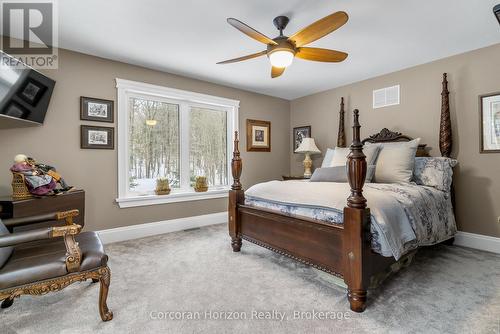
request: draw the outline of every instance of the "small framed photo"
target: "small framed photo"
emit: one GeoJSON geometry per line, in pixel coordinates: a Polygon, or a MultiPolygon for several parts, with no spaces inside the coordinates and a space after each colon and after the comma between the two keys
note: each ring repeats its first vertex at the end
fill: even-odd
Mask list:
{"type": "Polygon", "coordinates": [[[29,77],[28,80],[21,87],[17,94],[22,100],[28,103],[33,106],[37,105],[40,99],[47,88],[46,86],[39,82],[29,77]]]}
{"type": "Polygon", "coordinates": [[[87,97],[80,97],[80,119],[83,120],[114,123],[114,101],[87,97]]]}
{"type": "Polygon", "coordinates": [[[85,125],[81,125],[81,149],[114,149],[114,128],[110,127],[90,126],[85,125]]]}
{"type": "Polygon", "coordinates": [[[2,113],[5,115],[16,118],[25,119],[27,118],[29,113],[30,113],[27,109],[18,103],[14,101],[11,101],[9,105],[6,107],[4,112],[2,113]]]}
{"type": "Polygon", "coordinates": [[[258,120],[247,119],[246,125],[247,137],[247,151],[262,152],[271,152],[271,122],[258,120]]]}
{"type": "Polygon", "coordinates": [[[293,150],[295,153],[295,150],[299,147],[302,142],[303,138],[310,138],[311,136],[311,126],[300,126],[302,127],[297,127],[293,128],[294,147],[293,150]]]}
{"type": "Polygon", "coordinates": [[[500,153],[500,92],[482,95],[479,98],[480,122],[481,135],[480,142],[480,153],[500,153]]]}

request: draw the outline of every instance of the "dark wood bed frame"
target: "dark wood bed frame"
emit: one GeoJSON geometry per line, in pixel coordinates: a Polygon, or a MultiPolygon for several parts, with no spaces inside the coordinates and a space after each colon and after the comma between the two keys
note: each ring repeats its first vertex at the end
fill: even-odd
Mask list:
{"type": "MultiPolygon", "coordinates": [[[[411,138],[402,134],[384,129],[378,133],[361,141],[360,136],[359,111],[354,109],[353,138],[348,159],[348,178],[352,193],[347,199],[347,205],[344,209],[343,224],[331,224],[304,217],[291,217],[277,212],[245,205],[244,194],[240,180],[242,165],[239,149],[238,133],[235,134],[232,168],[234,182],[229,193],[228,224],[233,252],[239,252],[242,245],[242,238],[246,240],[327,272],[343,279],[347,286],[347,294],[351,310],[361,312],[366,309],[367,291],[371,277],[386,271],[396,261],[391,257],[384,257],[372,251],[371,246],[370,221],[370,210],[363,195],[363,187],[366,175],[367,165],[362,149],[365,142],[409,141],[411,138]]],[[[442,156],[450,156],[452,140],[446,73],[443,78],[442,105],[440,131],[440,147],[442,156]]],[[[342,98],[339,122],[339,130],[337,143],[341,146],[345,145],[344,116],[344,106],[342,98]]],[[[420,145],[417,155],[426,155],[425,145],[420,145]]]]}

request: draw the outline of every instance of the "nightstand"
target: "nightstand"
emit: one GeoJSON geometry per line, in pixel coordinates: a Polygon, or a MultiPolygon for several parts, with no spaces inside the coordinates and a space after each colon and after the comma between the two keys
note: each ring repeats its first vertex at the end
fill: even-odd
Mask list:
{"type": "Polygon", "coordinates": [[[284,181],[291,180],[305,180],[310,178],[305,178],[303,175],[297,176],[283,175],[282,178],[284,181]]]}

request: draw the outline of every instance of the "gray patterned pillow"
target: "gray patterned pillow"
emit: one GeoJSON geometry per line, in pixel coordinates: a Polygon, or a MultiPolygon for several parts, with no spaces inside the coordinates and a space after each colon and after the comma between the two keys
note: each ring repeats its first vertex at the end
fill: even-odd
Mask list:
{"type": "MultiPolygon", "coordinates": [[[[336,166],[334,167],[323,167],[315,169],[313,174],[310,179],[311,182],[348,182],[347,171],[347,166],[336,166]]],[[[375,171],[375,165],[367,165],[366,183],[370,183],[374,175],[375,171]]]]}
{"type": "Polygon", "coordinates": [[[444,157],[417,157],[415,160],[415,164],[413,178],[414,182],[420,185],[430,186],[445,192],[450,192],[452,182],[453,168],[458,162],[457,160],[444,157]]]}

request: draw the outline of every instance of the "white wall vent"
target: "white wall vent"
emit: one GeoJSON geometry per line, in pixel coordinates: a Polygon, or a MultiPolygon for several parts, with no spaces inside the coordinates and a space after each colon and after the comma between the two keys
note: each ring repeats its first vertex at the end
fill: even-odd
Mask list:
{"type": "Polygon", "coordinates": [[[381,89],[373,90],[373,109],[384,107],[400,104],[400,85],[395,85],[395,86],[383,88],[381,89]]]}

